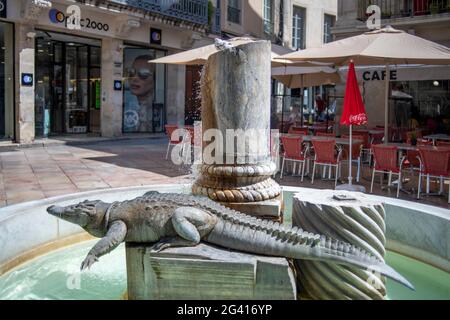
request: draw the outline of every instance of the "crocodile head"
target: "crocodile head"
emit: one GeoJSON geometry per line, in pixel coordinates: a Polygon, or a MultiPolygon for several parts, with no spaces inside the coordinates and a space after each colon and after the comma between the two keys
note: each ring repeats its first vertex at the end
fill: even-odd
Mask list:
{"type": "Polygon", "coordinates": [[[52,215],[56,217],[64,220],[78,225],[85,229],[90,230],[95,230],[102,229],[103,222],[106,211],[110,204],[105,203],[99,200],[89,201],[87,200],[73,205],[62,207],[64,206],[51,206],[47,208],[47,212],[52,215]]]}

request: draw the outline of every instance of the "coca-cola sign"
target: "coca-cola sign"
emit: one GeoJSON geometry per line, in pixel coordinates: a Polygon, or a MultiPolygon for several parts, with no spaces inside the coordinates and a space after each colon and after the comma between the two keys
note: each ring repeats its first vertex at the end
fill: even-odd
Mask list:
{"type": "Polygon", "coordinates": [[[368,120],[367,115],[364,113],[360,113],[362,114],[354,115],[350,116],[349,119],[350,124],[359,126],[362,125],[366,124],[368,120]]]}

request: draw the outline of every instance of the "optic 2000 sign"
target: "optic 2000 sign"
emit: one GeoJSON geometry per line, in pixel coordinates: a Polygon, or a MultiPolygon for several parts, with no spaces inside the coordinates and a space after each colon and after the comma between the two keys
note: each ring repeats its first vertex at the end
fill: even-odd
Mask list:
{"type": "Polygon", "coordinates": [[[84,18],[81,18],[81,11],[79,7],[75,5],[67,7],[67,13],[65,14],[59,10],[55,9],[51,9],[49,12],[49,18],[51,22],[56,24],[63,23],[69,29],[78,29],[84,28],[107,32],[110,28],[109,23],[104,23],[98,22],[88,17],[84,18]]]}

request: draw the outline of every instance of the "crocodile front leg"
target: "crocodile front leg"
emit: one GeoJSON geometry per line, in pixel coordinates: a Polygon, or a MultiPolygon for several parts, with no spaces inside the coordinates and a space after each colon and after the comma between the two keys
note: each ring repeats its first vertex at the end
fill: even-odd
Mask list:
{"type": "Polygon", "coordinates": [[[158,252],[171,247],[179,247],[194,246],[198,245],[203,237],[211,232],[217,222],[217,217],[205,211],[191,207],[178,207],[175,211],[171,219],[174,228],[178,236],[174,238],[165,238],[153,246],[152,251],[158,252]]]}
{"type": "Polygon", "coordinates": [[[127,233],[127,229],[126,225],[123,221],[117,220],[112,223],[109,228],[105,236],[100,240],[96,244],[89,252],[85,259],[82,263],[81,268],[82,271],[91,267],[94,263],[98,261],[98,258],[110,252],[116,248],[119,244],[123,242],[125,238],[127,233]]]}

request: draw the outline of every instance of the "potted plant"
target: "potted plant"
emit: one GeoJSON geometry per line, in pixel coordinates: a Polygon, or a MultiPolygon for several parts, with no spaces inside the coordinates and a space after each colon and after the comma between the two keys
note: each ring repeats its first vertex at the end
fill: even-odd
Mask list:
{"type": "Polygon", "coordinates": [[[215,8],[212,2],[210,1],[208,1],[208,23],[210,27],[212,27],[212,23],[215,12],[215,8]]]}
{"type": "Polygon", "coordinates": [[[438,14],[440,10],[439,5],[440,4],[436,1],[432,1],[429,6],[430,13],[433,14],[438,14]]]}

